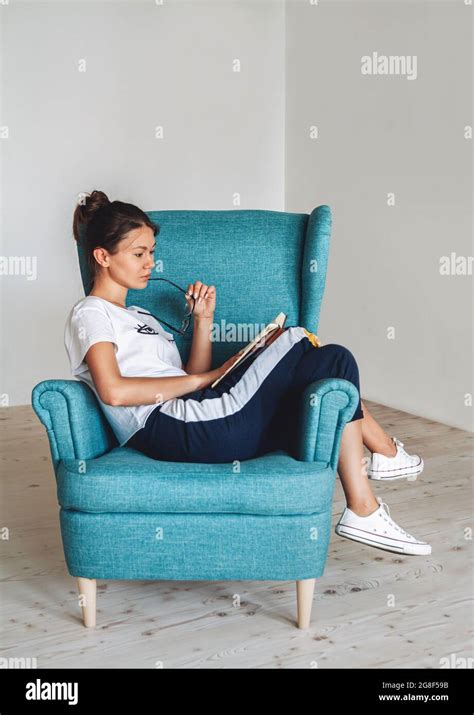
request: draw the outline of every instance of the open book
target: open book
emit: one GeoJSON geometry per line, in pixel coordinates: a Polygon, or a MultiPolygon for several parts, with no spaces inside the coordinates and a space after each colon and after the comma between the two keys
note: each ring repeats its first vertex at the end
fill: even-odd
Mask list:
{"type": "Polygon", "coordinates": [[[275,319],[266,326],[256,336],[242,351],[240,356],[223,374],[212,383],[211,387],[214,388],[224,376],[230,373],[235,368],[251,355],[253,355],[258,351],[262,351],[272,343],[283,331],[287,316],[285,313],[282,312],[277,315],[275,319]]]}

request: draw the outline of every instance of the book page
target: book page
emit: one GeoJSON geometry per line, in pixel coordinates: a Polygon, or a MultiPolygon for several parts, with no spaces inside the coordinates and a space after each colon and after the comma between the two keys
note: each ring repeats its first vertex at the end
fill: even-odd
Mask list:
{"type": "Polygon", "coordinates": [[[266,344],[265,340],[279,328],[283,328],[287,317],[285,313],[279,313],[278,316],[263,329],[257,335],[244,349],[244,350],[240,357],[221,376],[211,384],[212,389],[229,373],[239,365],[249,356],[266,344]]]}

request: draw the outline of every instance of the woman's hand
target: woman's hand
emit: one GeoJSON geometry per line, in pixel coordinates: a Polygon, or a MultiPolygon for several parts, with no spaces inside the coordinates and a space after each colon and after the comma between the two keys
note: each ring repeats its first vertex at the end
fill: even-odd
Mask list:
{"type": "Polygon", "coordinates": [[[243,349],[241,349],[238,353],[232,356],[225,362],[219,367],[216,369],[219,373],[219,376],[225,373],[228,368],[230,368],[239,357],[243,351],[243,349]]]}
{"type": "Polygon", "coordinates": [[[201,374],[199,376],[201,379],[198,389],[202,389],[209,386],[217,379],[223,375],[229,367],[231,367],[238,358],[243,351],[242,348],[238,353],[232,356],[225,362],[222,365],[215,369],[201,374]]]}
{"type": "Polygon", "coordinates": [[[195,283],[188,284],[186,299],[190,310],[192,308],[193,302],[191,296],[195,297],[195,302],[193,314],[196,318],[208,318],[212,319],[214,315],[216,304],[216,289],[214,285],[209,286],[199,281],[195,281],[195,283]]]}

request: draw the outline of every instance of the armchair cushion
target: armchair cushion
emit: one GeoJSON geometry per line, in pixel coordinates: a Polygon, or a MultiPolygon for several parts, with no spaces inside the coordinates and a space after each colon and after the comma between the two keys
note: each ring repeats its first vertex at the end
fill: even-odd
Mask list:
{"type": "Polygon", "coordinates": [[[331,510],[331,506],[335,475],[328,464],[320,461],[303,462],[294,459],[282,450],[237,463],[240,471],[233,468],[233,463],[185,463],[154,460],[131,447],[116,447],[103,456],[87,460],[65,459],[59,466],[57,477],[58,500],[63,509],[91,512],[142,512],[227,513],[273,515],[312,514],[331,510]]]}

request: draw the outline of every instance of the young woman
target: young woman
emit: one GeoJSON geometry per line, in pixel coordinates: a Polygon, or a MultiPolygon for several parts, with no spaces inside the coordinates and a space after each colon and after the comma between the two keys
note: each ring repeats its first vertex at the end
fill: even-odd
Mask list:
{"type": "MultiPolygon", "coordinates": [[[[216,369],[210,370],[212,343],[210,336],[216,303],[216,287],[197,280],[187,286],[186,301],[194,301],[192,345],[188,362],[184,366],[172,335],[155,318],[138,306],[126,307],[127,290],[145,288],[154,266],[155,237],[160,230],[141,209],[131,204],[109,200],[103,192],[93,191],[75,210],[73,224],[74,238],[82,241],[92,282],[92,291],[72,308],[65,327],[65,343],[73,373],[92,388],[121,445],[136,449],[155,459],[191,462],[227,462],[250,459],[291,443],[291,414],[304,387],[312,381],[330,377],[347,379],[359,389],[359,369],[350,350],[336,343],[317,347],[317,337],[301,326],[287,327],[266,349],[249,358],[222,379],[214,389],[209,386],[237,359],[239,352],[216,369]]],[[[338,469],[347,504],[335,530],[340,536],[395,553],[424,555],[431,553],[431,546],[407,533],[391,519],[386,504],[374,496],[368,480],[398,479],[420,474],[424,463],[418,455],[410,456],[396,437],[389,438],[360,399],[354,415],[343,431],[338,469]],[[367,471],[364,467],[364,444],[372,454],[367,471]]]]}

